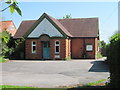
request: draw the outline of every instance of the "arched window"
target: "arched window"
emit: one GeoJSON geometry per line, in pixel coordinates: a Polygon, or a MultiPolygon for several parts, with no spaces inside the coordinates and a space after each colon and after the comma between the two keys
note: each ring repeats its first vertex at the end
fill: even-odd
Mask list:
{"type": "Polygon", "coordinates": [[[36,53],[36,42],[34,41],[32,41],[32,53],[36,53]]]}
{"type": "Polygon", "coordinates": [[[58,41],[55,41],[55,54],[59,54],[60,52],[60,41],[56,40],[58,41]]]}

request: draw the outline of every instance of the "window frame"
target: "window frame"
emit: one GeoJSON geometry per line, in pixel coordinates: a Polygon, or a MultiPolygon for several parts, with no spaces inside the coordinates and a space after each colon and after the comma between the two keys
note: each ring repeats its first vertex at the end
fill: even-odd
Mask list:
{"type": "Polygon", "coordinates": [[[32,54],[36,54],[36,41],[32,41],[31,46],[32,46],[31,50],[32,54]],[[35,52],[33,51],[33,47],[35,47],[35,52]],[[32,43],[35,42],[35,44],[32,43]]]}
{"type": "Polygon", "coordinates": [[[13,31],[14,30],[14,26],[12,25],[10,25],[10,30],[13,31]]]}
{"type": "Polygon", "coordinates": [[[93,51],[93,44],[86,44],[86,51],[93,51]],[[87,46],[92,46],[92,49],[91,50],[87,50],[87,46]]]}
{"type": "Polygon", "coordinates": [[[60,41],[58,40],[56,40],[55,43],[55,54],[60,54],[60,41]],[[59,52],[56,52],[56,46],[58,46],[59,48],[59,52]],[[59,42],[59,44],[56,44],[56,42],[59,42]]]}

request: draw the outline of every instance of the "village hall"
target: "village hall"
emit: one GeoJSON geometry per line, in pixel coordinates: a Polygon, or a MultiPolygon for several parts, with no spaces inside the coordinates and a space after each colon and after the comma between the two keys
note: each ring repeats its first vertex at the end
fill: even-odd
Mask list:
{"type": "Polygon", "coordinates": [[[99,23],[98,18],[78,18],[60,19],[56,19],[45,13],[43,13],[38,20],[26,20],[22,21],[14,37],[14,39],[19,39],[24,37],[25,39],[25,51],[24,49],[25,55],[25,59],[57,59],[55,60],[60,59],[62,60],[71,58],[74,59],[87,58],[91,59],[95,59],[98,51],[99,30],[99,23]]]}

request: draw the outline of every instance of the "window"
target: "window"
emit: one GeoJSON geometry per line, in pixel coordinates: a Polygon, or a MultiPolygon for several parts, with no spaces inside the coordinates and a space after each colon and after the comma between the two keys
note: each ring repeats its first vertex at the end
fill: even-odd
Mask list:
{"type": "Polygon", "coordinates": [[[32,53],[36,53],[36,42],[34,40],[32,43],[32,53]]]}
{"type": "Polygon", "coordinates": [[[55,41],[55,53],[58,54],[60,53],[60,42],[59,41],[55,41]]]}
{"type": "Polygon", "coordinates": [[[11,25],[10,28],[10,30],[14,30],[14,26],[11,25]]]}
{"type": "Polygon", "coordinates": [[[93,48],[92,44],[88,44],[90,45],[86,45],[86,51],[92,51],[93,49],[93,48]]]}

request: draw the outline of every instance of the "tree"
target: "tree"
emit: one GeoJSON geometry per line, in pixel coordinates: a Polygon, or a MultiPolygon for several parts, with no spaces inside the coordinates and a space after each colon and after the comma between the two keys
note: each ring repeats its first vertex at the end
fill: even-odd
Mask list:
{"type": "Polygon", "coordinates": [[[99,50],[99,54],[100,52],[102,56],[106,56],[106,48],[107,44],[102,40],[103,41],[98,41],[99,50]]]}
{"type": "Polygon", "coordinates": [[[5,9],[0,10],[0,12],[2,12],[9,8],[11,13],[14,13],[15,9],[19,15],[22,16],[22,13],[19,7],[18,6],[18,2],[15,0],[6,0],[6,2],[4,3],[8,4],[8,7],[4,8],[5,9]]]}
{"type": "Polygon", "coordinates": [[[64,16],[63,15],[63,19],[68,19],[72,18],[71,15],[70,13],[70,15],[68,14],[64,16]]]}
{"type": "Polygon", "coordinates": [[[24,43],[25,39],[23,38],[15,40],[13,39],[9,33],[9,32],[6,31],[6,30],[2,30],[4,31],[0,32],[0,36],[1,40],[0,39],[1,50],[3,51],[0,51],[1,56],[7,58],[5,57],[10,58],[12,57],[17,58],[14,56],[18,55],[17,56],[21,55],[19,54],[24,51],[24,47],[23,49],[24,45],[24,43]]]}
{"type": "Polygon", "coordinates": [[[12,59],[25,59],[25,55],[24,57],[25,53],[25,50],[24,52],[25,48],[25,39],[24,38],[20,38],[22,39],[12,40],[12,44],[11,42],[10,46],[11,44],[14,49],[14,52],[11,54],[9,58],[12,59]]]}
{"type": "Polygon", "coordinates": [[[98,41],[99,48],[105,48],[106,47],[106,43],[102,40],[103,41],[98,41]]]}
{"type": "Polygon", "coordinates": [[[1,42],[0,43],[2,46],[1,50],[3,51],[1,53],[3,57],[8,57],[14,50],[14,48],[10,48],[8,45],[11,38],[11,35],[5,30],[3,30],[0,34],[1,42]]]}

